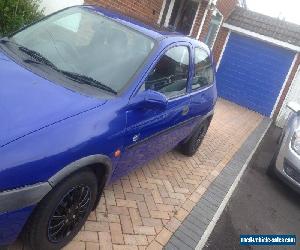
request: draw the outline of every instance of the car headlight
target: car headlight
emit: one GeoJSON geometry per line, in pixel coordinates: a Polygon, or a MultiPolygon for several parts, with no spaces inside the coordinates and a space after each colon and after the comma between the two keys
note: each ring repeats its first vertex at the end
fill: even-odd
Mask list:
{"type": "Polygon", "coordinates": [[[300,131],[296,131],[293,136],[292,138],[291,145],[295,152],[300,155],[300,131]]]}

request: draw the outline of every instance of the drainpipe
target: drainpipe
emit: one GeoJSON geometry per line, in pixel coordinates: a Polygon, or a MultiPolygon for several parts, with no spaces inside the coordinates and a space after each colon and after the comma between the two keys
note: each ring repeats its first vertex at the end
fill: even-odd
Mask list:
{"type": "Polygon", "coordinates": [[[200,36],[200,35],[202,31],[206,18],[211,5],[214,1],[215,5],[217,1],[215,0],[209,0],[209,1],[206,8],[202,19],[201,22],[198,33],[196,38],[197,38],[198,41],[200,36]]]}

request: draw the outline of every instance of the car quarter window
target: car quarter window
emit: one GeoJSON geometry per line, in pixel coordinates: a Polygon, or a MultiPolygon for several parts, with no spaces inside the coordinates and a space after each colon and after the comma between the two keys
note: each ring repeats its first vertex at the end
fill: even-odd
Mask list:
{"type": "Polygon", "coordinates": [[[203,87],[207,86],[213,83],[214,79],[214,72],[212,64],[209,56],[207,52],[200,48],[196,48],[195,51],[195,71],[192,83],[192,90],[196,90],[203,87]]]}
{"type": "Polygon", "coordinates": [[[187,83],[189,68],[189,51],[188,47],[184,46],[177,46],[168,50],[160,59],[145,81],[145,83],[141,90],[145,90],[149,89],[157,91],[165,95],[169,98],[175,97],[186,93],[187,89],[187,83]]]}

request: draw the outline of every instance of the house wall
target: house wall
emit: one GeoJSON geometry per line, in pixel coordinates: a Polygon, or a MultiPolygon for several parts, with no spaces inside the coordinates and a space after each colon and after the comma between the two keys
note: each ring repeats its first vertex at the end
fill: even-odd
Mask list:
{"type": "Polygon", "coordinates": [[[42,0],[40,4],[40,8],[43,9],[44,9],[44,14],[47,15],[59,10],[70,6],[79,5],[84,3],[84,0],[47,0],[42,0]]]}
{"type": "MultiPolygon", "coordinates": [[[[218,0],[216,6],[223,16],[223,22],[227,19],[235,8],[237,6],[238,2],[237,0],[218,0]]],[[[223,49],[224,44],[226,40],[227,35],[229,31],[226,29],[221,27],[217,36],[214,46],[213,50],[214,58],[215,62],[217,62],[223,49]]],[[[208,7],[208,5],[209,1],[203,0],[202,0],[198,14],[191,34],[193,37],[197,37],[201,23],[205,13],[205,11],[208,7]]],[[[200,33],[199,39],[200,41],[204,41],[208,31],[212,16],[212,12],[209,8],[208,10],[200,33]]]]}
{"type": "Polygon", "coordinates": [[[225,42],[226,42],[227,37],[229,33],[229,30],[225,28],[221,27],[221,28],[217,36],[217,38],[214,45],[213,51],[214,61],[216,65],[220,59],[221,54],[223,50],[224,46],[226,46],[225,42]]]}
{"type": "MultiPolygon", "coordinates": [[[[157,24],[161,10],[164,0],[132,0],[134,1],[126,0],[123,1],[119,0],[85,0],[85,4],[95,4],[103,7],[109,9],[117,11],[129,16],[133,17],[137,19],[153,26],[157,26],[157,24]]],[[[203,19],[205,14],[205,20],[202,26],[199,38],[200,41],[204,41],[208,31],[212,15],[212,11],[208,7],[209,0],[201,0],[198,12],[191,32],[191,36],[195,38],[197,37],[203,19]]],[[[238,0],[218,0],[216,6],[223,16],[223,22],[227,19],[238,3],[238,0]]],[[[227,29],[221,27],[214,45],[213,51],[215,62],[217,62],[219,58],[228,33],[227,29]]]]}
{"type": "Polygon", "coordinates": [[[297,58],[293,68],[289,76],[288,80],[280,98],[279,102],[278,103],[273,117],[276,118],[277,118],[288,92],[295,77],[298,69],[300,65],[300,55],[298,52],[297,57],[297,58]]]}
{"type": "Polygon", "coordinates": [[[163,0],[85,0],[85,4],[93,4],[98,5],[111,10],[117,11],[128,16],[130,16],[150,25],[156,26],[158,21],[163,2],[163,0]]]}

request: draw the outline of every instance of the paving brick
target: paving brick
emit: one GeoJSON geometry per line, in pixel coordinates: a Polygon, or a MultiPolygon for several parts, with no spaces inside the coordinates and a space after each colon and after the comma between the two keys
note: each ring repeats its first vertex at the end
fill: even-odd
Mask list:
{"type": "Polygon", "coordinates": [[[106,232],[100,232],[98,233],[99,239],[100,249],[103,250],[112,250],[113,247],[112,244],[111,234],[106,232]]]}
{"type": "Polygon", "coordinates": [[[157,210],[156,211],[152,210],[151,209],[150,214],[152,218],[163,219],[169,219],[170,217],[168,212],[161,211],[157,210]]]}
{"type": "Polygon", "coordinates": [[[112,243],[117,244],[124,244],[124,242],[121,226],[119,223],[110,223],[110,228],[112,243]]]}
{"type": "Polygon", "coordinates": [[[189,212],[192,210],[196,203],[191,200],[187,199],[183,205],[182,207],[189,212]]]}
{"type": "Polygon", "coordinates": [[[137,206],[136,201],[131,200],[127,200],[126,198],[126,200],[122,199],[116,199],[117,206],[121,207],[136,208],[137,208],[137,206]]]}
{"type": "Polygon", "coordinates": [[[89,231],[100,232],[109,232],[109,223],[107,222],[87,221],[85,224],[85,230],[89,231]]]}
{"type": "Polygon", "coordinates": [[[156,235],[156,232],[154,227],[148,226],[134,226],[134,230],[136,234],[149,235],[156,235]]]}
{"type": "Polygon", "coordinates": [[[150,217],[150,214],[147,206],[145,202],[137,202],[138,208],[141,216],[144,217],[150,217]]]}
{"type": "Polygon", "coordinates": [[[142,218],[143,225],[148,226],[155,227],[162,226],[163,224],[161,219],[149,218],[142,218]]]}
{"type": "Polygon", "coordinates": [[[108,213],[119,215],[129,215],[129,211],[127,207],[123,207],[111,206],[107,206],[107,209],[108,213]]]}
{"type": "Polygon", "coordinates": [[[133,229],[132,220],[131,222],[131,217],[129,216],[124,215],[120,215],[120,219],[122,228],[122,232],[125,234],[132,234],[134,233],[133,229]]]}
{"type": "Polygon", "coordinates": [[[125,193],[126,199],[130,200],[139,201],[144,201],[145,199],[144,200],[144,195],[140,194],[132,193],[125,192],[127,193],[125,193]]]}
{"type": "MultiPolygon", "coordinates": [[[[73,242],[70,242],[67,246],[62,249],[64,250],[85,250],[85,243],[83,242],[71,241],[73,242]]],[[[22,249],[22,247],[18,248],[21,249],[22,249]]]]}
{"type": "Polygon", "coordinates": [[[105,200],[107,205],[111,205],[115,206],[116,204],[115,195],[114,197],[114,192],[109,190],[107,190],[104,192],[105,200]]]}
{"type": "Polygon", "coordinates": [[[163,246],[156,241],[152,241],[149,246],[145,249],[150,250],[162,250],[163,248],[163,246]]]}
{"type": "MultiPolygon", "coordinates": [[[[252,150],[252,148],[244,144],[241,149],[244,153],[240,155],[235,154],[262,118],[257,114],[220,99],[217,103],[215,115],[207,134],[199,150],[193,158],[185,157],[176,151],[171,151],[148,163],[143,167],[136,170],[107,186],[95,211],[89,217],[88,221],[79,234],[72,242],[73,249],[86,249],[100,245],[100,249],[136,249],[143,250],[147,248],[152,249],[162,249],[167,237],[161,234],[169,232],[173,234],[177,230],[184,232],[166,244],[166,249],[170,249],[169,245],[175,247],[171,249],[180,249],[187,245],[177,238],[186,235],[195,242],[199,240],[208,221],[217,210],[217,204],[221,201],[222,195],[227,192],[236,174],[241,170],[241,162],[247,158],[247,151],[252,150]],[[206,197],[204,192],[212,186],[211,190],[206,197]],[[223,168],[229,163],[230,167],[223,172],[223,168]],[[193,220],[188,219],[189,210],[193,220]]],[[[255,143],[256,138],[249,140],[255,143]]],[[[22,250],[22,245],[17,250],[22,250]]]]}
{"type": "Polygon", "coordinates": [[[157,204],[157,209],[160,211],[171,212],[175,212],[176,210],[174,205],[161,204],[157,204]]]}
{"type": "Polygon", "coordinates": [[[126,245],[133,245],[137,246],[144,245],[144,246],[148,245],[148,243],[147,236],[145,235],[134,235],[124,234],[124,240],[126,245]]]}
{"type": "Polygon", "coordinates": [[[74,240],[77,241],[95,242],[97,243],[98,241],[98,236],[96,232],[86,231],[80,231],[77,235],[74,240]]]}
{"type": "Polygon", "coordinates": [[[172,219],[168,221],[165,227],[170,231],[173,232],[175,232],[181,224],[181,221],[180,221],[174,217],[172,218],[170,218],[172,219]]]}
{"type": "Polygon", "coordinates": [[[138,247],[137,246],[129,245],[115,245],[114,243],[113,248],[115,250],[138,250],[138,247]]]}
{"type": "MultiPolygon", "coordinates": [[[[134,224],[132,225],[142,225],[142,219],[140,215],[139,210],[134,208],[129,208],[129,211],[132,223],[134,224]]],[[[144,216],[143,218],[145,218],[144,216]]]]}
{"type": "Polygon", "coordinates": [[[154,201],[156,204],[157,205],[162,204],[163,202],[162,198],[158,190],[156,189],[154,190],[152,190],[152,194],[154,201]]]}
{"type": "Polygon", "coordinates": [[[157,234],[156,241],[158,242],[162,245],[165,245],[169,240],[172,235],[172,232],[168,231],[170,230],[164,229],[163,230],[162,229],[158,235],[157,234]]]}
{"type": "Polygon", "coordinates": [[[101,213],[97,213],[97,221],[104,222],[113,222],[120,223],[120,220],[119,215],[113,214],[101,213]]]}
{"type": "Polygon", "coordinates": [[[98,243],[87,242],[86,245],[86,250],[100,250],[100,244],[98,243]]]}
{"type": "Polygon", "coordinates": [[[122,185],[120,181],[120,184],[115,184],[113,185],[113,189],[115,197],[116,198],[121,199],[125,199],[124,191],[122,185]]]}
{"type": "Polygon", "coordinates": [[[182,208],[178,210],[175,214],[176,219],[180,220],[178,221],[183,221],[189,213],[189,212],[182,208]]]}
{"type": "Polygon", "coordinates": [[[96,212],[94,211],[92,211],[88,217],[88,221],[97,221],[97,219],[96,212]]]}

